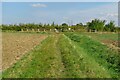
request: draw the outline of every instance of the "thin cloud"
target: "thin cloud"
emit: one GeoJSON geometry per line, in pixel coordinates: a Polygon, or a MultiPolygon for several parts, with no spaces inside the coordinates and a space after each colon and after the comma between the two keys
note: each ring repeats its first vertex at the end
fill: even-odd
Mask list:
{"type": "Polygon", "coordinates": [[[44,8],[48,6],[44,4],[36,3],[38,4],[33,4],[30,6],[35,7],[44,8]]]}
{"type": "Polygon", "coordinates": [[[100,15],[110,17],[118,17],[118,13],[100,13],[100,15]]]}
{"type": "Polygon", "coordinates": [[[116,13],[112,13],[110,14],[111,13],[107,14],[108,18],[109,16],[112,17],[118,17],[118,14],[116,13]]]}

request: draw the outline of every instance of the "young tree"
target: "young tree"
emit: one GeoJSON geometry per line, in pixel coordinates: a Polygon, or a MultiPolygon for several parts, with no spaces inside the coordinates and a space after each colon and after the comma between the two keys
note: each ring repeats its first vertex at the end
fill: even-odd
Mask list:
{"type": "Polygon", "coordinates": [[[106,21],[104,20],[95,19],[93,20],[92,21],[87,23],[88,29],[92,30],[103,31],[105,24],[106,21]]]}
{"type": "Polygon", "coordinates": [[[68,24],[64,23],[61,25],[63,27],[61,28],[63,32],[64,31],[68,29],[68,24]]]}
{"type": "Polygon", "coordinates": [[[115,30],[115,25],[114,21],[110,21],[109,23],[105,25],[106,29],[107,27],[109,31],[114,32],[115,30]]]}

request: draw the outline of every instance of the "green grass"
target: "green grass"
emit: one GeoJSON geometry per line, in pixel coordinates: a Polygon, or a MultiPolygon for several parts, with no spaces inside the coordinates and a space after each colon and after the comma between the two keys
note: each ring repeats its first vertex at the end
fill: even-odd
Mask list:
{"type": "Polygon", "coordinates": [[[24,78],[34,78],[34,77],[36,78],[41,77],[39,78],[55,77],[60,77],[64,74],[62,74],[62,69],[61,58],[60,60],[61,56],[59,56],[59,52],[56,47],[56,43],[57,37],[58,36],[52,35],[50,36],[46,39],[46,40],[42,42],[42,45],[39,45],[33,50],[23,57],[20,61],[10,68],[8,70],[4,71],[3,76],[3,77],[12,78],[19,78],[17,77],[24,78]]]}
{"type": "Polygon", "coordinates": [[[99,65],[95,60],[95,59],[91,57],[88,55],[87,55],[86,51],[83,51],[85,50],[81,48],[75,43],[68,38],[64,36],[62,36],[59,41],[59,44],[58,44],[60,47],[61,55],[63,56],[61,56],[63,60],[64,66],[66,67],[65,69],[66,75],[66,77],[79,78],[107,78],[105,77],[109,78],[111,77],[107,71],[107,70],[104,69],[104,67],[100,66],[99,65]]]}
{"type": "Polygon", "coordinates": [[[120,65],[119,67],[120,62],[119,64],[120,59],[120,55],[109,49],[106,45],[102,45],[99,41],[96,41],[84,35],[80,35],[72,33],[66,33],[66,37],[67,36],[72,40],[77,43],[78,46],[84,49],[84,51],[86,51],[88,55],[92,57],[92,58],[96,60],[96,62],[98,62],[100,66],[102,66],[110,73],[112,77],[119,77],[120,71],[120,65]],[[75,40],[71,39],[74,38],[76,37],[78,39],[79,36],[79,42],[75,40]]]}
{"type": "Polygon", "coordinates": [[[85,35],[90,36],[95,39],[99,41],[106,40],[112,40],[113,41],[120,40],[120,37],[117,36],[120,34],[116,33],[101,33],[103,34],[97,33],[79,33],[77,34],[81,34],[85,35]]]}
{"type": "Polygon", "coordinates": [[[108,46],[103,45],[99,42],[92,39],[83,34],[71,33],[65,33],[65,35],[60,33],[61,34],[52,34],[54,33],[50,34],[48,38],[44,40],[41,44],[37,46],[31,51],[24,55],[25,56],[15,64],[3,72],[3,77],[8,78],[117,78],[119,77],[120,69],[119,62],[120,56],[113,51],[106,47],[108,46]]]}

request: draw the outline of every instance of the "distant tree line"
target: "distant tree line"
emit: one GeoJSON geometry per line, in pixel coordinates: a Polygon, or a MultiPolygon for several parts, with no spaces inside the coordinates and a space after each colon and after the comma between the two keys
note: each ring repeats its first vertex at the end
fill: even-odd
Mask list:
{"type": "Polygon", "coordinates": [[[57,31],[61,32],[70,31],[81,31],[96,32],[118,32],[120,31],[120,27],[115,26],[115,25],[114,21],[110,21],[110,22],[106,24],[106,21],[104,20],[95,19],[90,22],[87,22],[86,25],[84,25],[81,23],[79,23],[75,25],[69,25],[66,23],[64,23],[60,25],[54,23],[54,22],[51,24],[40,24],[42,23],[38,24],[33,23],[23,24],[11,24],[13,25],[2,24],[0,27],[2,30],[3,31],[7,31],[5,30],[12,31],[33,31],[31,30],[38,31],[57,31]]]}

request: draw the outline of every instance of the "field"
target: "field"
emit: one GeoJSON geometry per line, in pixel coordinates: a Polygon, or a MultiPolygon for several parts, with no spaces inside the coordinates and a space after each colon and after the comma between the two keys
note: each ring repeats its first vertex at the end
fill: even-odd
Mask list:
{"type": "Polygon", "coordinates": [[[3,60],[2,64],[3,62],[2,66],[3,70],[7,68],[14,63],[19,59],[21,59],[19,58],[30,50],[32,49],[37,45],[44,39],[45,39],[46,36],[42,35],[34,34],[29,34],[25,33],[27,34],[23,33],[3,33],[2,42],[3,40],[2,44],[3,52],[2,50],[3,54],[3,56],[2,54],[3,58],[2,62],[3,60]]]}
{"type": "Polygon", "coordinates": [[[120,64],[119,59],[120,61],[120,56],[118,52],[119,47],[117,45],[118,43],[113,44],[114,41],[118,41],[118,34],[116,33],[105,33],[101,34],[97,33],[85,33],[71,32],[42,34],[40,33],[10,33],[4,32],[3,35],[3,44],[2,42],[3,48],[3,78],[119,78],[120,72],[120,64]],[[115,47],[109,47],[109,44],[111,44],[115,47]],[[113,42],[106,41],[109,40],[113,42]]]}
{"type": "Polygon", "coordinates": [[[119,45],[118,44],[120,41],[119,41],[120,39],[119,35],[113,32],[114,33],[84,33],[90,37],[92,37],[94,39],[99,41],[103,44],[105,44],[110,47],[115,49],[119,49],[119,45]]]}

